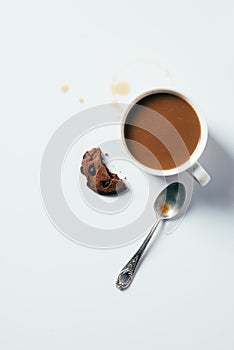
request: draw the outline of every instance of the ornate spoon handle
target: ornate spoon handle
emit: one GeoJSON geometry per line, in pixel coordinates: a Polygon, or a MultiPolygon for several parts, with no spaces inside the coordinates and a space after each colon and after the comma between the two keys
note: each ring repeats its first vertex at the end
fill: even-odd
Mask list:
{"type": "Polygon", "coordinates": [[[133,256],[123,268],[119,274],[116,283],[116,287],[121,290],[126,289],[131,283],[136,272],[138,264],[141,258],[141,257],[145,250],[157,227],[162,220],[162,217],[160,217],[157,222],[153,225],[149,233],[137,251],[133,256]]]}

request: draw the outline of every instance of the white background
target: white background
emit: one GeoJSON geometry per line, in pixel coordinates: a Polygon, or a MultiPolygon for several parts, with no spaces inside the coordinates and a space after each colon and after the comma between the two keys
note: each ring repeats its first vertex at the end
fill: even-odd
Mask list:
{"type": "Polygon", "coordinates": [[[106,1],[0,0],[0,114],[1,118],[0,139],[1,151],[0,310],[0,348],[4,350],[70,349],[97,350],[117,349],[202,350],[232,350],[234,346],[234,283],[233,278],[234,256],[233,211],[234,140],[233,135],[234,48],[233,43],[234,21],[234,6],[232,0],[216,1],[158,1],[106,1]],[[212,183],[204,189],[195,184],[193,199],[189,211],[174,235],[162,235],[148,254],[131,288],[122,294],[114,288],[115,276],[125,261],[129,258],[140,242],[118,249],[105,251],[85,248],[66,239],[53,227],[43,209],[40,197],[39,179],[40,163],[47,142],[57,127],[74,114],[88,107],[112,101],[111,83],[115,75],[130,84],[131,91],[128,96],[120,97],[120,101],[127,101],[146,88],[163,84],[182,89],[199,102],[209,126],[210,138],[201,162],[212,175],[212,183]],[[63,85],[70,86],[67,94],[60,91],[63,85]],[[131,79],[127,76],[132,68],[131,79]],[[84,104],[78,101],[84,97],[84,104]]]}

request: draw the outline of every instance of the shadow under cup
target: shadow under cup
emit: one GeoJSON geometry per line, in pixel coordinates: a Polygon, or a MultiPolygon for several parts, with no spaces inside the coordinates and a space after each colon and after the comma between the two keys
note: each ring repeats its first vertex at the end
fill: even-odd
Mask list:
{"type": "Polygon", "coordinates": [[[182,95],[176,92],[168,90],[162,90],[147,92],[136,100],[131,105],[126,112],[122,129],[122,134],[123,140],[128,152],[143,169],[150,173],[163,176],[175,174],[189,169],[193,176],[203,185],[199,178],[203,170],[207,175],[206,182],[209,176],[197,161],[205,147],[207,139],[207,128],[205,123],[198,114],[190,102],[182,95]],[[197,172],[199,166],[199,176],[194,176],[193,169],[193,165],[197,172]]]}

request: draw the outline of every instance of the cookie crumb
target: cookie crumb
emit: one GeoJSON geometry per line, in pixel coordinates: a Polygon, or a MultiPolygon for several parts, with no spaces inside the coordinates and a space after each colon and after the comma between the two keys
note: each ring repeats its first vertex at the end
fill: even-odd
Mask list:
{"type": "Polygon", "coordinates": [[[105,153],[105,156],[109,156],[109,154],[107,153],[105,153]]]}
{"type": "Polygon", "coordinates": [[[84,103],[84,99],[82,98],[80,98],[79,101],[80,103],[84,103]]]}

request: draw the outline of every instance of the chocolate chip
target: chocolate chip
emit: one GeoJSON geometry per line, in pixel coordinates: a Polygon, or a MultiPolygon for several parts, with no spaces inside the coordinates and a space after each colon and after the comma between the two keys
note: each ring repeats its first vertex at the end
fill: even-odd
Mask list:
{"type": "Polygon", "coordinates": [[[108,186],[110,183],[110,181],[102,181],[102,184],[104,188],[108,186]]]}
{"type": "Polygon", "coordinates": [[[94,166],[92,164],[89,168],[89,171],[90,175],[95,176],[96,175],[96,171],[94,166]]]}
{"type": "Polygon", "coordinates": [[[80,167],[80,171],[83,175],[84,174],[83,170],[83,166],[80,167]]]}
{"type": "Polygon", "coordinates": [[[83,156],[83,159],[87,158],[86,157],[86,152],[83,156]]]}

